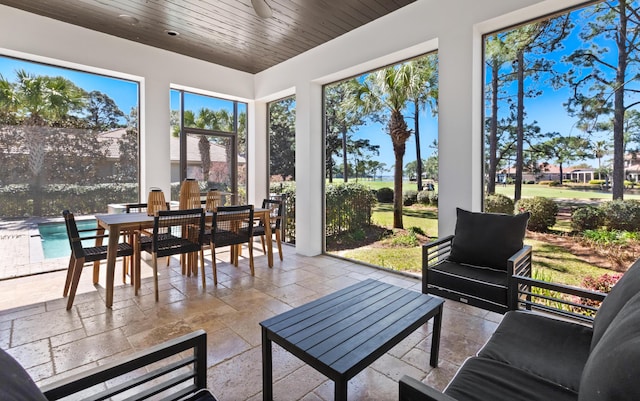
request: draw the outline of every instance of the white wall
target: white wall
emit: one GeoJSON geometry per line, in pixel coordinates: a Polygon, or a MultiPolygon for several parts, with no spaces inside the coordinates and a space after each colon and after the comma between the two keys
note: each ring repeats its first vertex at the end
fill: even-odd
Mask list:
{"type": "Polygon", "coordinates": [[[417,2],[254,76],[215,65],[30,14],[0,5],[0,54],[26,57],[40,61],[62,60],[53,63],[99,72],[103,69],[121,73],[124,78],[138,78],[142,83],[142,147],[146,156],[142,161],[143,190],[156,185],[168,191],[170,171],[167,128],[169,124],[169,84],[197,88],[224,96],[249,101],[249,199],[255,202],[266,195],[266,130],[263,125],[266,118],[266,102],[295,93],[297,109],[296,136],[296,177],[298,184],[297,203],[305,207],[297,207],[297,252],[312,256],[322,251],[323,166],[321,85],[438,49],[439,53],[440,92],[439,107],[440,209],[439,234],[452,233],[455,222],[455,206],[478,211],[481,205],[482,77],[481,38],[482,34],[581,3],[576,0],[419,0],[417,2]]]}

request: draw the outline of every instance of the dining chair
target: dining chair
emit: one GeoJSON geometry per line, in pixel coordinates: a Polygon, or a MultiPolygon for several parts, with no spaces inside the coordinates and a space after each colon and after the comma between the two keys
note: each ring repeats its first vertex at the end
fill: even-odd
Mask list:
{"type": "Polygon", "coordinates": [[[159,300],[158,277],[157,261],[158,257],[187,254],[196,255],[200,252],[200,261],[204,274],[204,259],[201,252],[204,235],[205,219],[205,211],[201,208],[193,209],[159,211],[155,214],[153,230],[150,243],[146,243],[138,242],[141,250],[152,254],[152,263],[154,279],[155,297],[156,301],[159,300]]]}
{"type": "Polygon", "coordinates": [[[236,246],[247,243],[249,251],[249,259],[251,275],[255,275],[254,269],[253,252],[251,242],[253,235],[253,227],[254,209],[253,205],[240,205],[238,206],[218,206],[212,217],[212,225],[210,233],[208,237],[211,249],[214,284],[217,284],[217,273],[216,258],[215,254],[216,248],[227,246],[231,246],[231,261],[237,268],[240,251],[236,246]]]}
{"type": "MultiPolygon", "coordinates": [[[[281,224],[284,206],[282,200],[270,199],[264,199],[262,203],[262,209],[270,209],[270,215],[271,233],[275,235],[279,255],[281,262],[283,259],[281,236],[281,224]]],[[[253,236],[260,236],[263,253],[266,254],[265,241],[265,234],[266,234],[264,222],[261,219],[258,224],[253,229],[253,236]]]]}
{"type": "MultiPolygon", "coordinates": [[[[63,213],[71,250],[71,255],[68,267],[63,294],[64,298],[68,295],[67,305],[66,309],[70,310],[73,304],[81,273],[85,263],[93,262],[107,259],[107,245],[87,247],[83,246],[82,241],[108,238],[109,234],[95,235],[87,235],[81,237],[80,233],[90,231],[95,232],[98,228],[78,230],[74,215],[68,210],[64,210],[63,213]]],[[[117,257],[125,257],[133,255],[133,249],[131,245],[126,243],[118,243],[117,257]]],[[[98,282],[98,268],[94,267],[93,280],[94,285],[98,282]]]]}

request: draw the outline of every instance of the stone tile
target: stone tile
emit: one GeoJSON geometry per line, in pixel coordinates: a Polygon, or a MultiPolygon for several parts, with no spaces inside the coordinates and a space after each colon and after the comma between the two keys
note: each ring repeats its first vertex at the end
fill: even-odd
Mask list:
{"type": "MultiPolygon", "coordinates": [[[[159,263],[160,302],[155,302],[152,270],[144,265],[142,287],[136,296],[130,284],[122,284],[118,262],[113,309],[105,308],[105,269],[101,268],[99,285],[93,286],[89,269],[83,276],[73,309],[66,312],[66,299],[60,297],[66,272],[62,271],[0,282],[0,347],[7,349],[24,365],[40,386],[112,361],[126,359],[131,353],[199,329],[204,329],[208,335],[208,385],[220,400],[262,400],[262,365],[260,321],[362,280],[373,278],[417,291],[422,290],[419,280],[328,256],[310,257],[296,255],[294,247],[284,247],[285,257],[281,263],[276,255],[273,268],[267,267],[265,257],[256,245],[255,261],[256,275],[251,277],[246,258],[236,267],[228,263],[228,251],[217,252],[219,284],[213,285],[210,257],[206,252],[206,289],[202,288],[201,276],[182,276],[178,257],[172,259],[168,268],[164,260],[159,263]]],[[[439,389],[444,388],[464,359],[475,353],[497,326],[503,316],[447,300],[444,313],[439,368],[429,367],[432,324],[423,325],[349,382],[349,398],[355,400],[397,400],[397,379],[405,373],[439,389]]],[[[273,344],[274,395],[277,400],[329,401],[333,399],[334,385],[331,381],[279,346],[273,344]]],[[[142,264],[150,264],[147,256],[142,264]]]]}

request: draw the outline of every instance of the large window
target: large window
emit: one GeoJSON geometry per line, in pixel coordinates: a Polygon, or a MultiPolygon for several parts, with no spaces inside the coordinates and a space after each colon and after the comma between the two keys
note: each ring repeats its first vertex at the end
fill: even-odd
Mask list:
{"type": "Polygon", "coordinates": [[[139,187],[138,83],[126,80],[0,56],[0,166],[0,217],[59,216],[62,209],[70,209],[79,214],[106,212],[108,203],[138,202],[139,187]]]}
{"type": "Polygon", "coordinates": [[[639,220],[632,218],[638,209],[637,203],[628,201],[640,198],[637,188],[640,162],[636,156],[640,147],[640,51],[639,21],[640,1],[603,1],[589,3],[581,7],[485,35],[484,40],[485,101],[484,144],[485,211],[510,213],[528,210],[532,212],[527,241],[534,246],[534,271],[542,279],[603,289],[593,285],[612,270],[622,271],[637,257],[639,220]]]}
{"type": "Polygon", "coordinates": [[[180,182],[187,178],[197,179],[202,193],[214,188],[227,193],[226,198],[228,203],[246,203],[247,170],[246,165],[246,130],[247,104],[176,90],[171,90],[171,128],[170,132],[172,199],[178,200],[180,182]]]}
{"type": "Polygon", "coordinates": [[[438,57],[436,52],[324,87],[325,178],[325,212],[326,252],[396,270],[420,272],[420,244],[437,235],[437,208],[438,168],[437,133],[438,57]]]}
{"type": "Polygon", "coordinates": [[[290,97],[269,103],[268,108],[269,146],[269,187],[270,195],[281,198],[284,202],[285,206],[283,222],[283,238],[285,242],[295,243],[295,115],[295,97],[290,97]]]}

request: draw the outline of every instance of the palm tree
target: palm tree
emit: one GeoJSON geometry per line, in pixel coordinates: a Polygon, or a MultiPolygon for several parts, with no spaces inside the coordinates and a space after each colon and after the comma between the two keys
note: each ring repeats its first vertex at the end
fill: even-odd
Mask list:
{"type": "Polygon", "coordinates": [[[437,53],[433,53],[409,62],[414,65],[412,78],[411,81],[409,98],[414,103],[414,132],[416,143],[416,161],[417,187],[418,191],[422,191],[422,176],[423,168],[420,145],[419,114],[420,110],[425,108],[428,103],[432,111],[432,116],[437,115],[438,83],[437,53]]]}
{"type": "Polygon", "coordinates": [[[72,82],[62,77],[51,77],[31,74],[19,69],[16,73],[17,81],[13,83],[0,76],[0,106],[5,112],[15,116],[15,121],[21,121],[21,127],[25,134],[28,154],[29,167],[34,177],[33,187],[34,215],[41,215],[41,198],[40,193],[45,153],[45,137],[49,127],[64,125],[73,118],[72,113],[81,109],[85,102],[85,92],[72,82]]]}
{"type": "Polygon", "coordinates": [[[355,102],[364,109],[365,113],[378,116],[373,118],[382,121],[387,121],[387,133],[391,138],[395,157],[394,174],[394,209],[393,228],[403,228],[402,214],[403,208],[403,185],[402,181],[403,175],[403,159],[406,147],[406,141],[410,138],[412,131],[408,129],[402,111],[409,100],[409,90],[415,71],[415,65],[408,63],[394,66],[379,70],[368,75],[360,87],[355,102]]]}
{"type": "Polygon", "coordinates": [[[597,141],[595,142],[594,142],[592,146],[593,146],[594,155],[598,160],[598,171],[599,177],[597,178],[601,179],[601,160],[607,153],[608,149],[608,145],[606,141],[597,141]]]}

